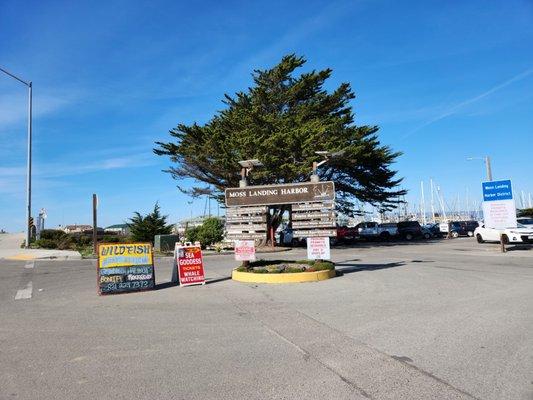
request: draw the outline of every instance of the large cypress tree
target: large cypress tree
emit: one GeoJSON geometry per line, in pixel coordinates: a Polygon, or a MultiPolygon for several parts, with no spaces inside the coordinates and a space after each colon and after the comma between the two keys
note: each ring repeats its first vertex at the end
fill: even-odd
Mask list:
{"type": "MultiPolygon", "coordinates": [[[[400,181],[390,166],[400,154],[380,143],[377,134],[378,126],[356,126],[350,101],[355,98],[349,83],[343,83],[331,93],[324,89],[324,83],[331,76],[332,70],[311,71],[295,77],[295,71],[306,63],[305,58],[291,54],[283,57],[279,64],[268,70],[255,70],[252,75],[254,84],[246,91],[238,92],[233,96],[225,95],[225,108],[214,115],[210,121],[203,125],[195,123],[191,125],[180,124],[170,131],[171,140],[167,143],[156,142],[155,154],[169,156],[174,165],[167,170],[175,179],[192,178],[203,186],[186,188],[180,182],[178,186],[183,192],[195,195],[210,193],[222,201],[224,188],[238,186],[240,168],[238,161],[248,159],[258,159],[265,165],[253,171],[249,177],[249,185],[303,182],[309,180],[313,161],[322,160],[316,151],[342,152],[342,156],[333,158],[319,169],[318,174],[321,180],[335,180],[337,196],[337,209],[350,216],[356,213],[355,201],[367,202],[385,210],[393,209],[405,191],[398,188],[400,181]]],[[[280,221],[279,217],[286,207],[274,207],[272,223],[276,228],[280,221]]]]}

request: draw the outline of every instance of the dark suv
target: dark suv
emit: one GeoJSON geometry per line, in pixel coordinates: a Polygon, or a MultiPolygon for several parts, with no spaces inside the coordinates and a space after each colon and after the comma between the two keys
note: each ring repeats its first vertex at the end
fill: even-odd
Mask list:
{"type": "Polygon", "coordinates": [[[397,224],[398,232],[399,237],[408,240],[412,240],[415,238],[419,238],[423,237],[427,239],[431,237],[431,235],[428,230],[423,230],[421,226],[418,221],[402,221],[397,224]]]}
{"type": "Polygon", "coordinates": [[[450,223],[450,232],[451,236],[455,238],[461,236],[468,236],[472,237],[474,231],[479,225],[477,221],[454,221],[450,223]]]}

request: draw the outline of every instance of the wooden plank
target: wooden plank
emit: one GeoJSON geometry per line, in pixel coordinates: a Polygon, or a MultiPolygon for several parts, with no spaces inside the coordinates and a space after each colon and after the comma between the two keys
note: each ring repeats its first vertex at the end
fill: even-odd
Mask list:
{"type": "Polygon", "coordinates": [[[313,230],[294,230],[293,233],[293,237],[297,238],[312,237],[333,237],[337,235],[337,233],[336,229],[317,229],[313,230]]]}
{"type": "Polygon", "coordinates": [[[266,222],[266,218],[267,218],[265,214],[261,215],[244,215],[226,216],[226,223],[233,223],[252,222],[266,222]]]}
{"type": "Polygon", "coordinates": [[[252,239],[250,240],[257,239],[261,239],[265,238],[266,240],[266,232],[264,233],[247,233],[229,234],[229,232],[226,236],[226,239],[231,240],[241,240],[252,239]]]}
{"type": "Polygon", "coordinates": [[[332,219],[334,220],[311,221],[293,221],[292,224],[293,229],[304,228],[323,228],[336,227],[336,220],[332,219]]]}
{"type": "Polygon", "coordinates": [[[314,202],[310,203],[301,203],[293,204],[292,207],[292,211],[302,211],[317,210],[328,209],[332,209],[334,208],[334,204],[333,202],[329,203],[319,202],[314,202]]]}
{"type": "Polygon", "coordinates": [[[298,220],[322,219],[335,219],[335,213],[334,211],[322,212],[310,211],[312,212],[304,211],[297,211],[295,212],[293,211],[291,216],[293,221],[298,220]]]}
{"type": "Polygon", "coordinates": [[[247,231],[260,230],[266,230],[267,228],[267,224],[226,224],[226,228],[228,231],[231,230],[243,230],[247,231]]]}
{"type": "Polygon", "coordinates": [[[226,208],[226,216],[237,216],[241,215],[258,214],[264,214],[268,211],[266,206],[255,206],[251,207],[247,206],[241,206],[239,207],[230,207],[226,208]]]}

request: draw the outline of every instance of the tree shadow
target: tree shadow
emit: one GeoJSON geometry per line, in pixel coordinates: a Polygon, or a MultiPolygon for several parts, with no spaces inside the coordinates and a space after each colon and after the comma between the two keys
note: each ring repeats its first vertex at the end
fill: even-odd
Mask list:
{"type": "Polygon", "coordinates": [[[408,246],[423,246],[432,244],[440,242],[446,239],[435,238],[430,239],[415,239],[410,241],[402,240],[380,241],[358,241],[350,243],[341,243],[332,245],[333,248],[340,249],[363,248],[387,247],[408,246]]]}
{"type": "Polygon", "coordinates": [[[336,263],[336,270],[338,275],[342,275],[356,272],[365,271],[372,271],[391,268],[398,267],[405,265],[405,262],[401,261],[402,262],[395,262],[379,264],[362,264],[340,263],[336,263]]]}

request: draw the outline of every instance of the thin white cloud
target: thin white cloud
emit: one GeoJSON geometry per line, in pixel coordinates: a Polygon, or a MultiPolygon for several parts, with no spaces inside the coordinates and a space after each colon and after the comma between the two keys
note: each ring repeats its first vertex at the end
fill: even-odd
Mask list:
{"type": "MultiPolygon", "coordinates": [[[[144,153],[120,157],[114,157],[97,160],[90,163],[80,164],[66,162],[64,163],[48,163],[35,165],[33,177],[35,182],[43,181],[51,178],[55,178],[80,175],[82,174],[113,170],[144,167],[156,164],[157,159],[155,155],[148,153],[144,153]]],[[[19,166],[13,167],[0,167],[0,194],[12,194],[22,192],[25,186],[26,167],[19,166]]]]}
{"type": "Polygon", "coordinates": [[[533,73],[533,67],[501,83],[478,95],[454,105],[446,110],[442,113],[435,117],[427,121],[421,125],[404,135],[401,139],[404,139],[426,127],[434,123],[447,117],[455,114],[461,109],[491,95],[492,94],[516,82],[524,79],[533,73]]]}
{"type": "MultiPolygon", "coordinates": [[[[28,99],[27,94],[23,88],[19,91],[0,94],[0,132],[16,124],[23,123],[27,120],[28,113],[27,108],[27,103],[28,99]]],[[[34,119],[52,114],[70,105],[76,100],[72,95],[52,94],[36,94],[34,90],[33,107],[32,111],[34,119]]]]}

